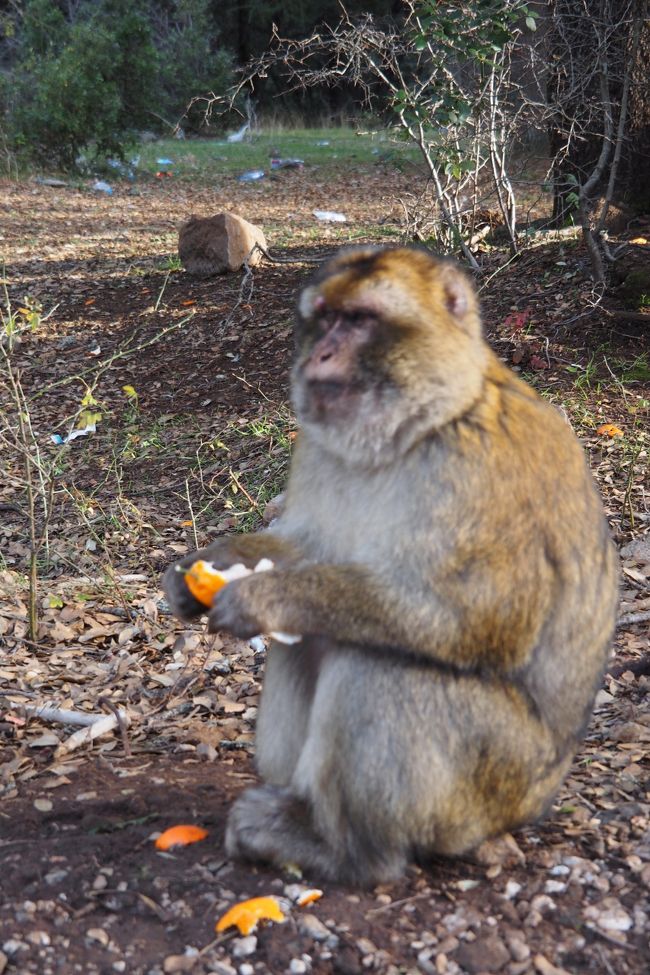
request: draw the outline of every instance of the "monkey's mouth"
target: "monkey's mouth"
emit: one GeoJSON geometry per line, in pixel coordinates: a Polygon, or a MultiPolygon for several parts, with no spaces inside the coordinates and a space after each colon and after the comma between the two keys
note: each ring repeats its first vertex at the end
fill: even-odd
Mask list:
{"type": "Polygon", "coordinates": [[[361,397],[362,389],[355,384],[336,380],[310,380],[303,383],[300,404],[307,418],[314,420],[332,419],[349,416],[361,397]]]}

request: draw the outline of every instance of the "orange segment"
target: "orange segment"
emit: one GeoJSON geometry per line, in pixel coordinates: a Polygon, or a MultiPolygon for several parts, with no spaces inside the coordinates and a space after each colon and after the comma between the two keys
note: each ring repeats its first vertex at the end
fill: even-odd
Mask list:
{"type": "Polygon", "coordinates": [[[247,935],[256,929],[259,920],[268,920],[282,923],[287,919],[280,909],[276,899],[272,897],[259,897],[237,903],[224,914],[216,924],[216,931],[221,932],[232,926],[236,926],[242,935],[247,935]]]}
{"type": "Polygon", "coordinates": [[[185,581],[190,592],[204,606],[211,606],[215,595],[229,581],[209,563],[199,560],[190,567],[185,576],[185,581]]]}
{"type": "Polygon", "coordinates": [[[178,846],[183,846],[203,840],[208,836],[207,830],[195,825],[178,825],[165,830],[155,841],[155,847],[159,850],[165,851],[178,846]]]}

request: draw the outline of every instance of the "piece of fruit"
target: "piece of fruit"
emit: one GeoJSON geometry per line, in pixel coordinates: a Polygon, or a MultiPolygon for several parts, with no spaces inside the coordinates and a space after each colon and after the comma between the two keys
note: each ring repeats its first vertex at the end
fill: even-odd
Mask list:
{"type": "Polygon", "coordinates": [[[185,582],[192,595],[204,606],[211,606],[216,593],[227,584],[228,579],[209,563],[198,559],[185,574],[185,582]]]}
{"type": "Polygon", "coordinates": [[[221,932],[232,926],[236,926],[242,935],[247,935],[255,930],[260,920],[268,920],[283,923],[286,919],[280,908],[276,899],[272,897],[258,897],[235,904],[220,918],[216,925],[216,931],[221,932]]]}
{"type": "Polygon", "coordinates": [[[177,825],[164,831],[155,841],[155,845],[156,849],[165,851],[176,847],[183,846],[203,840],[208,836],[207,830],[195,825],[177,825]]]}

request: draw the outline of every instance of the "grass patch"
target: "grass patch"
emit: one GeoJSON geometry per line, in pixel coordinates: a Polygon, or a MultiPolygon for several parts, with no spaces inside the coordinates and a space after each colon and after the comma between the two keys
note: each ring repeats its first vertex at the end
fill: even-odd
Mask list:
{"type": "Polygon", "coordinates": [[[250,140],[240,143],[228,143],[226,139],[164,140],[140,146],[139,170],[152,175],[160,171],[172,171],[176,180],[211,180],[224,175],[239,175],[245,171],[261,169],[268,175],[272,172],[269,161],[273,157],[302,159],[308,167],[342,168],[379,162],[410,163],[419,160],[418,150],[393,137],[386,129],[369,132],[342,127],[317,129],[280,129],[270,132],[262,131],[251,136],[250,140]],[[157,163],[158,159],[171,159],[173,164],[167,166],[157,163]]]}

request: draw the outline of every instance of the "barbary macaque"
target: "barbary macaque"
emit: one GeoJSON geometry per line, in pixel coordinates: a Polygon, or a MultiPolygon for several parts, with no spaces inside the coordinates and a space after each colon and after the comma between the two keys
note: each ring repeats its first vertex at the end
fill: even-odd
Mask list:
{"type": "Polygon", "coordinates": [[[275,525],[254,535],[224,537],[167,570],[164,586],[173,611],[186,620],[205,611],[184,586],[184,570],[199,557],[223,568],[240,561],[250,568],[266,557],[275,567],[228,584],[218,593],[208,614],[209,629],[245,637],[273,631],[303,635],[299,644],[270,644],[256,735],[256,759],[263,785],[245,791],[231,809],[225,838],[228,854],[245,860],[299,865],[306,874],[363,887],[397,878],[411,859],[470,853],[485,840],[540,817],[550,805],[583,735],[609,652],[617,601],[617,562],[599,499],[582,450],[566,421],[501,362],[483,340],[476,294],[459,267],[418,248],[365,248],[343,250],[308,283],[299,298],[291,395],[300,426],[283,511],[275,525]]]}

